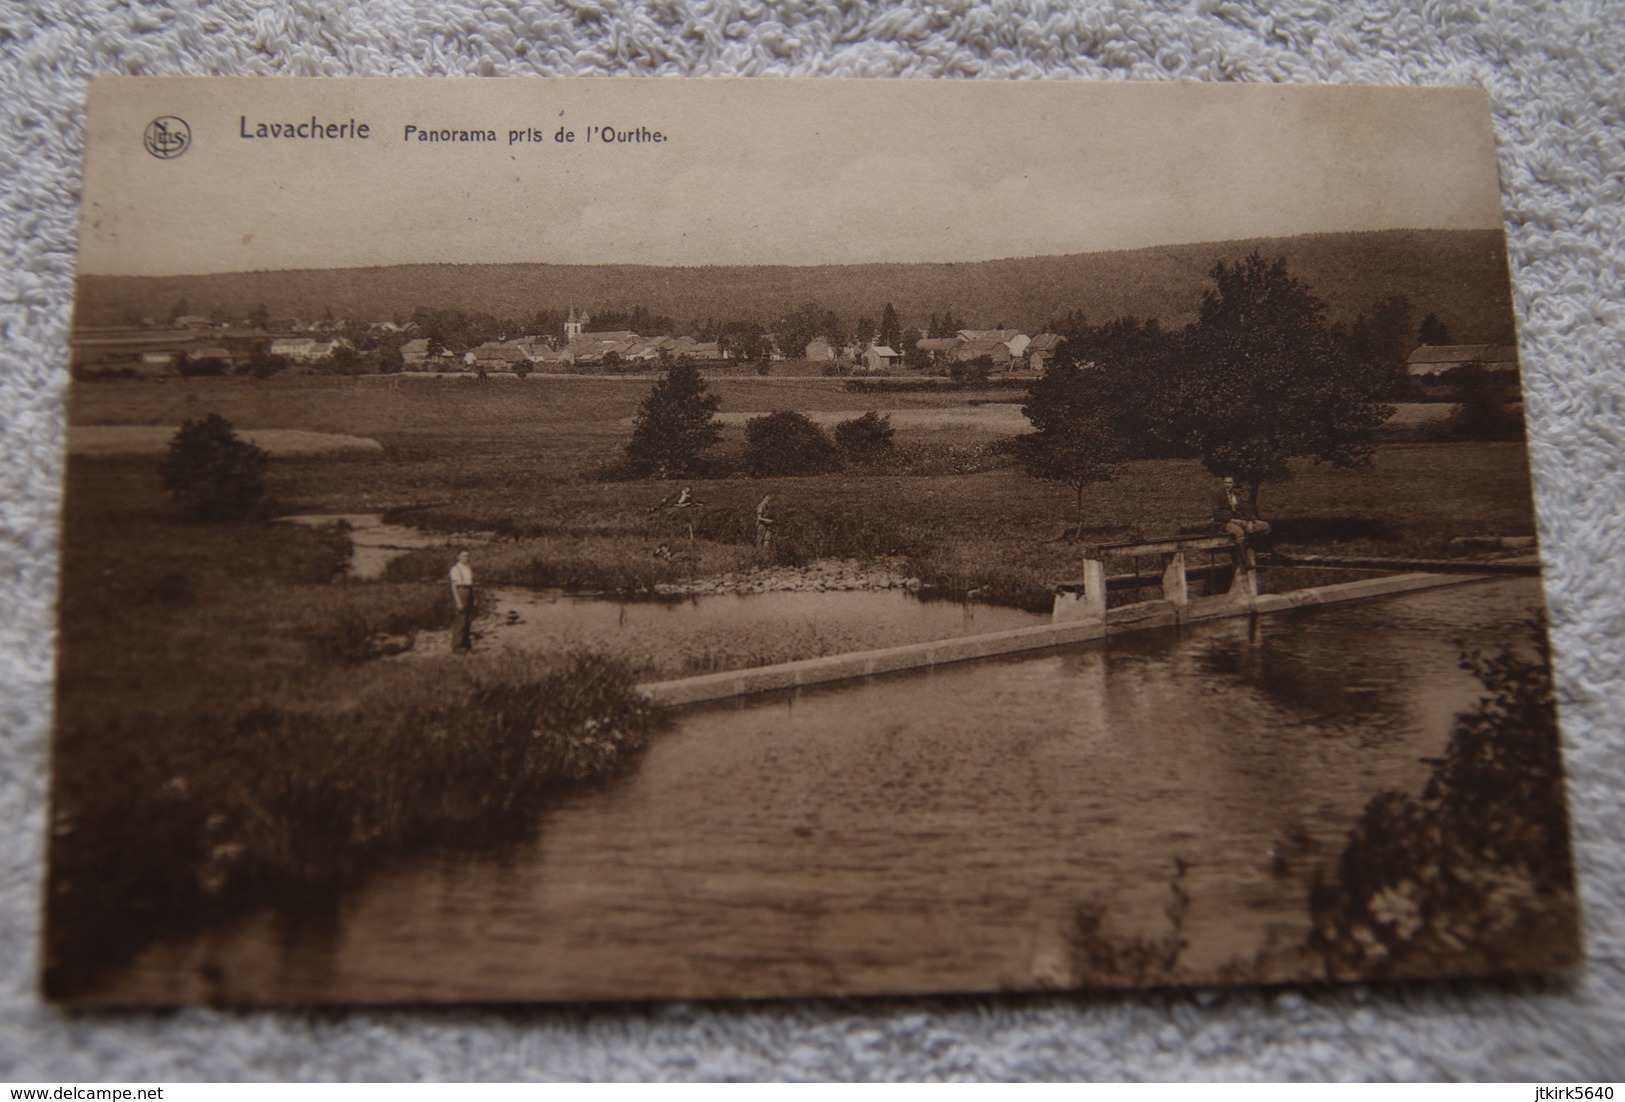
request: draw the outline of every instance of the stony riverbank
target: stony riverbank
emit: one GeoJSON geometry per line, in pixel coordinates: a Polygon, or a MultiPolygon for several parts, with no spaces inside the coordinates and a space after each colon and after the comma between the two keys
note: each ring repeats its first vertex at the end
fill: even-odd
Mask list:
{"type": "Polygon", "coordinates": [[[849,559],[822,560],[800,567],[774,566],[725,573],[717,576],[656,585],[655,592],[662,596],[695,596],[725,594],[743,595],[776,592],[799,592],[919,590],[922,580],[907,573],[907,562],[899,557],[864,561],[849,559]]]}

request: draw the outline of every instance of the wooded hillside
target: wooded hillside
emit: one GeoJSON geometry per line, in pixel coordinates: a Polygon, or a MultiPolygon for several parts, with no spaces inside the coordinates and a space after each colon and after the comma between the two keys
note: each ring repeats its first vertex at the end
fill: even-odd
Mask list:
{"type": "Polygon", "coordinates": [[[594,312],[638,306],[681,320],[710,317],[771,323],[788,311],[811,300],[848,318],[877,317],[886,302],[894,303],[904,328],[922,326],[930,315],[950,310],[968,326],[1037,329],[1048,319],[1079,309],[1096,322],[1123,315],[1159,318],[1166,327],[1191,322],[1215,261],[1234,261],[1257,248],[1267,257],[1285,256],[1292,274],[1306,281],[1329,306],[1332,320],[1348,320],[1385,295],[1405,294],[1420,313],[1434,312],[1458,341],[1512,343],[1514,337],[1504,235],[1499,231],[1400,230],[1270,238],[968,263],[700,267],[422,264],[379,268],[315,269],[166,277],[83,276],[79,285],[77,325],[124,325],[148,316],[167,317],[182,298],[191,312],[242,317],[263,303],[274,317],[314,319],[330,308],[335,317],[362,321],[405,317],[419,305],[478,310],[500,317],[529,318],[538,310],[574,307],[594,312]]]}

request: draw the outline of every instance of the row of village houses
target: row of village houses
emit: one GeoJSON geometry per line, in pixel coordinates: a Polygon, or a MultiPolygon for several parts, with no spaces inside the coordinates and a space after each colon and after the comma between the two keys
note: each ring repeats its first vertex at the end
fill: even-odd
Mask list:
{"type": "MultiPolygon", "coordinates": [[[[651,364],[684,358],[699,364],[726,362],[734,357],[717,342],[700,341],[690,336],[646,338],[630,331],[582,332],[558,349],[541,336],[487,342],[460,354],[443,351],[432,355],[428,338],[414,338],[399,346],[405,369],[414,371],[513,370],[522,366],[535,370],[572,370],[584,367],[651,364]]],[[[1000,370],[1041,369],[1063,338],[1047,334],[1032,338],[1012,330],[966,330],[954,338],[923,340],[918,343],[933,364],[972,361],[985,356],[1000,370]]],[[[152,346],[136,353],[122,346],[111,355],[98,355],[95,345],[115,342],[76,338],[76,361],[84,367],[119,359],[153,372],[172,369],[184,362],[218,361],[234,367],[243,356],[224,345],[206,345],[191,341],[144,342],[152,346]]],[[[903,354],[879,343],[835,345],[819,337],[804,348],[804,359],[820,364],[839,364],[870,373],[887,373],[903,367],[903,354]]],[[[329,362],[340,349],[354,349],[353,343],[342,337],[283,336],[270,339],[266,351],[294,365],[314,366],[329,362]]],[[[774,349],[772,359],[783,360],[787,356],[774,349]]]]}
{"type": "MultiPolygon", "coordinates": [[[[644,337],[632,331],[587,332],[573,311],[566,327],[569,340],[558,348],[539,335],[484,343],[465,352],[431,355],[429,338],[409,339],[399,347],[407,371],[483,370],[575,370],[585,367],[650,365],[682,358],[700,364],[724,362],[732,358],[719,343],[688,337],[644,337]]],[[[1032,336],[1015,329],[961,329],[954,336],[920,339],[915,346],[934,367],[987,359],[996,371],[1039,373],[1051,362],[1065,338],[1050,332],[1032,336]]],[[[223,345],[206,345],[198,338],[158,341],[151,337],[126,338],[75,333],[75,365],[89,366],[115,359],[149,371],[172,370],[183,362],[217,360],[234,367],[242,357],[223,345]]],[[[1492,372],[1517,370],[1516,349],[1493,344],[1422,345],[1407,356],[1408,375],[1426,380],[1476,361],[1492,372]]],[[[814,364],[839,365],[870,374],[890,374],[906,366],[904,354],[879,342],[835,344],[819,336],[804,347],[802,358],[814,364]]],[[[330,361],[341,348],[354,349],[350,341],[330,333],[320,336],[281,336],[270,340],[266,351],[295,365],[317,365],[330,361]]],[[[417,327],[375,322],[370,328],[401,333],[417,327]]],[[[773,350],[774,360],[786,360],[788,350],[773,350]]]]}
{"type": "MultiPolygon", "coordinates": [[[[464,365],[499,370],[527,363],[534,367],[642,363],[683,356],[697,362],[719,362],[731,358],[716,341],[704,342],[691,337],[645,337],[630,331],[585,332],[573,309],[566,325],[567,343],[556,349],[548,338],[535,336],[488,342],[460,354],[444,353],[431,357],[428,338],[409,339],[400,348],[408,368],[430,369],[461,361],[464,365]]],[[[1013,329],[963,330],[951,337],[922,339],[916,343],[932,363],[970,362],[985,356],[999,369],[1016,370],[1026,367],[1039,371],[1063,338],[1048,333],[1033,337],[1013,329]]],[[[339,348],[354,348],[350,342],[332,334],[349,323],[324,321],[290,326],[293,335],[274,338],[267,347],[270,354],[300,365],[327,362],[339,348]],[[319,333],[323,336],[305,336],[301,332],[319,333]]],[[[803,349],[805,360],[822,363],[842,363],[877,372],[900,367],[905,353],[878,342],[835,345],[820,336],[803,349]]],[[[188,359],[220,358],[229,362],[234,357],[225,347],[192,348],[187,354],[188,359]]],[[[175,318],[174,326],[195,330],[218,327],[202,315],[175,318]]],[[[403,333],[418,327],[411,323],[373,322],[367,328],[377,333],[403,333]]],[[[793,354],[787,349],[774,349],[773,358],[782,360],[793,354]]],[[[150,358],[156,364],[165,354],[156,350],[150,358]]]]}
{"type": "MultiPolygon", "coordinates": [[[[469,350],[460,357],[444,356],[439,362],[462,360],[463,365],[496,370],[512,369],[524,363],[534,368],[589,366],[648,363],[681,357],[697,362],[721,362],[729,358],[717,342],[703,342],[689,336],[645,338],[628,331],[581,333],[561,348],[555,349],[542,337],[524,337],[513,340],[488,342],[469,350]]],[[[429,355],[429,341],[417,338],[400,347],[407,369],[433,369],[436,363],[429,355]]]]}
{"type": "MultiPolygon", "coordinates": [[[[485,343],[459,356],[430,357],[428,339],[415,339],[400,346],[404,363],[409,370],[433,370],[456,366],[509,371],[523,364],[536,368],[650,363],[684,356],[697,363],[722,362],[729,358],[716,342],[701,342],[689,337],[644,338],[625,331],[582,334],[561,349],[554,349],[539,337],[485,343]]],[[[923,338],[916,345],[934,364],[971,362],[986,357],[997,370],[1042,372],[1065,338],[1045,333],[1033,338],[1014,330],[963,330],[953,338],[923,338]]],[[[1408,374],[1421,378],[1436,376],[1476,361],[1490,372],[1517,370],[1516,349],[1492,344],[1468,345],[1420,345],[1407,358],[1408,374]]],[[[821,337],[807,344],[803,358],[810,362],[847,364],[870,373],[889,373],[901,367],[903,356],[888,346],[876,344],[835,347],[821,337]]],[[[268,351],[302,365],[328,361],[339,347],[352,347],[343,338],[326,341],[303,338],[275,338],[268,351]]],[[[231,352],[221,346],[191,350],[188,358],[232,360],[231,352]]],[[[158,357],[168,363],[168,352],[158,357]]]]}
{"type": "MultiPolygon", "coordinates": [[[[457,357],[431,358],[427,339],[413,339],[400,347],[407,369],[426,370],[460,358],[465,366],[495,370],[512,369],[524,363],[533,368],[645,364],[683,357],[697,363],[722,362],[732,358],[717,342],[703,342],[690,337],[643,337],[631,331],[582,332],[557,350],[541,337],[529,337],[485,343],[457,357]]],[[[1041,371],[1063,340],[1053,333],[1032,337],[1015,330],[962,330],[955,337],[920,340],[917,346],[933,364],[967,362],[987,357],[996,369],[1041,371]]],[[[841,364],[872,373],[888,373],[903,366],[904,354],[882,343],[835,345],[820,336],[805,346],[802,358],[813,363],[841,364]]],[[[272,353],[297,358],[321,352],[321,342],[288,341],[286,351],[273,346],[272,353]]],[[[774,360],[787,358],[781,350],[773,351],[774,360]]]]}

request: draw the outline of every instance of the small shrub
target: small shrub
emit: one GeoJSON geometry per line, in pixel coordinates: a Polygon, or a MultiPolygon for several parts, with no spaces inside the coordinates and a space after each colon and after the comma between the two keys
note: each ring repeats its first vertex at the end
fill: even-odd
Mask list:
{"type": "Polygon", "coordinates": [[[992,358],[984,355],[969,361],[956,361],[949,366],[949,377],[958,383],[981,382],[987,380],[992,373],[994,366],[992,358]]]}
{"type": "Polygon", "coordinates": [[[183,357],[178,366],[179,373],[184,377],[220,377],[228,374],[230,366],[225,360],[218,358],[191,359],[183,357]]]}
{"type": "Polygon", "coordinates": [[[256,344],[250,348],[248,358],[239,370],[259,380],[268,379],[290,367],[290,361],[285,357],[271,354],[264,345],[256,344]]]}
{"type": "Polygon", "coordinates": [[[271,459],[265,451],[238,438],[231,423],[216,413],[202,420],[185,422],[173,439],[159,469],[166,491],[188,516],[200,520],[226,520],[247,518],[257,511],[264,497],[264,475],[271,459]]]}
{"type": "Polygon", "coordinates": [[[811,475],[833,470],[838,464],[835,446],[824,432],[806,415],[798,412],[780,412],[749,420],[745,427],[746,442],[745,465],[750,474],[757,477],[811,475]]]}
{"type": "Polygon", "coordinates": [[[841,452],[856,459],[876,459],[890,454],[895,450],[894,433],[889,416],[883,416],[872,410],[859,417],[839,423],[835,429],[835,440],[841,452]]]}
{"type": "Polygon", "coordinates": [[[410,636],[420,631],[443,626],[450,621],[450,602],[440,585],[403,585],[380,583],[329,586],[326,600],[310,611],[311,623],[305,634],[315,662],[354,667],[388,653],[380,649],[380,641],[389,636],[410,636]]]}
{"type": "Polygon", "coordinates": [[[1499,378],[1486,370],[1481,361],[1475,360],[1449,373],[1448,380],[1457,403],[1445,428],[1446,438],[1457,440],[1522,440],[1524,436],[1524,421],[1521,408],[1514,404],[1518,397],[1515,375],[1510,378],[1499,378]]]}

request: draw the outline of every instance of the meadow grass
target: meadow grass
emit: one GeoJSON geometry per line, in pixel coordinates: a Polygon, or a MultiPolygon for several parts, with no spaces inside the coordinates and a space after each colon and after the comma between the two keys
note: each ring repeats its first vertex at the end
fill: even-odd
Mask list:
{"type": "MultiPolygon", "coordinates": [[[[602,479],[602,471],[618,462],[649,378],[579,377],[492,381],[287,378],[278,380],[212,379],[166,385],[110,384],[74,388],[75,419],[167,423],[217,410],[245,427],[294,427],[376,437],[385,452],[280,461],[272,466],[270,489],[289,511],[385,511],[393,520],[443,532],[486,531],[525,545],[496,553],[489,579],[627,594],[751,563],[755,503],[771,492],[782,517],[772,560],[790,565],[821,557],[908,556],[912,573],[952,594],[975,591],[1002,603],[1038,608],[1052,583],[1077,574],[1077,550],[1058,538],[1075,524],[1068,490],[1028,478],[1013,466],[998,436],[958,420],[898,429],[896,453],[887,460],[813,478],[755,480],[733,474],[743,439],[740,426],[730,424],[710,463],[721,476],[669,482],[602,479]],[[682,483],[705,507],[681,516],[650,511],[682,483]],[[653,555],[662,542],[681,557],[660,563],[653,555]]],[[[1283,551],[1448,557],[1454,536],[1534,534],[1525,451],[1516,443],[1393,443],[1381,446],[1369,471],[1342,471],[1298,461],[1291,482],[1264,488],[1261,504],[1283,551]]],[[[1194,460],[1156,460],[1124,464],[1117,479],[1087,491],[1084,536],[1099,542],[1164,535],[1208,522],[1215,482],[1194,460]]],[[[960,390],[851,395],[839,379],[727,377],[709,380],[727,412],[961,410],[975,401],[1010,401],[1009,392],[960,390]]],[[[431,556],[395,575],[429,579],[431,556]]]]}
{"type": "MultiPolygon", "coordinates": [[[[413,380],[394,384],[384,378],[196,379],[172,384],[114,383],[74,387],[70,398],[73,423],[171,424],[217,411],[242,428],[297,428],[377,438],[385,452],[278,461],[271,471],[271,489],[289,508],[310,511],[403,510],[401,517],[447,532],[463,527],[521,534],[642,531],[648,508],[675,488],[658,481],[604,482],[593,476],[620,457],[649,378],[576,377],[478,382],[472,379],[413,380]]],[[[1299,461],[1289,483],[1265,487],[1261,501],[1268,520],[1299,525],[1293,541],[1339,543],[1365,537],[1349,523],[1365,523],[1375,541],[1430,540],[1464,534],[1532,534],[1526,452],[1518,443],[1418,443],[1381,446],[1370,471],[1339,471],[1299,461]]],[[[902,462],[808,479],[693,479],[695,495],[716,507],[741,508],[768,491],[848,510],[937,514],[954,523],[996,518],[1023,537],[1036,516],[1058,532],[1072,520],[1068,490],[1022,477],[997,447],[997,435],[951,422],[898,430],[902,462]]],[[[1160,460],[1125,465],[1118,480],[1089,491],[1086,525],[1160,531],[1209,516],[1214,480],[1193,461],[1160,460]]],[[[856,402],[838,380],[739,378],[711,379],[726,412],[962,409],[977,396],[971,392],[866,395],[856,402]]],[[[718,451],[720,469],[743,440],[738,427],[730,426],[718,451]]],[[[991,391],[979,398],[1009,399],[991,391]]]]}
{"type": "MultiPolygon", "coordinates": [[[[446,533],[485,531],[517,544],[489,552],[488,580],[625,594],[753,564],[755,502],[771,492],[778,521],[772,562],[793,565],[824,557],[906,556],[922,580],[956,594],[976,590],[1001,603],[1036,607],[1051,583],[1077,574],[1077,551],[1059,537],[1076,525],[1068,489],[1028,478],[1014,466],[998,436],[958,420],[899,429],[893,456],[819,477],[750,479],[736,473],[743,431],[732,424],[709,459],[713,476],[666,482],[602,478],[620,458],[648,378],[576,377],[478,382],[473,379],[203,379],[165,385],[129,383],[75,387],[72,416],[85,422],[170,423],[217,410],[243,427],[293,427],[374,437],[384,444],[383,453],[283,459],[270,470],[269,490],[287,512],[381,511],[394,521],[446,533]],[[679,515],[653,507],[687,484],[703,507],[679,515]],[[662,543],[677,554],[671,561],[654,558],[662,543]]],[[[1526,453],[1518,443],[1390,443],[1379,448],[1371,469],[1348,472],[1296,461],[1292,481],[1264,488],[1261,505],[1285,551],[1404,556],[1453,556],[1453,537],[1534,534],[1526,453]]],[[[1083,535],[1096,542],[1168,535],[1209,522],[1215,482],[1194,460],[1152,460],[1124,464],[1116,480],[1087,491],[1083,535]]],[[[727,412],[852,410],[855,404],[842,380],[740,377],[710,379],[727,412]]],[[[970,401],[1009,399],[1008,393],[957,391],[861,395],[858,403],[882,411],[962,411],[970,401]]],[[[431,580],[432,553],[397,566],[391,577],[431,580]]]]}

